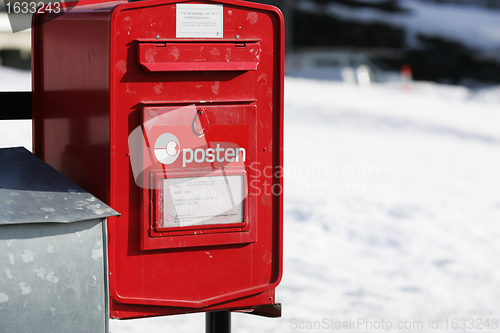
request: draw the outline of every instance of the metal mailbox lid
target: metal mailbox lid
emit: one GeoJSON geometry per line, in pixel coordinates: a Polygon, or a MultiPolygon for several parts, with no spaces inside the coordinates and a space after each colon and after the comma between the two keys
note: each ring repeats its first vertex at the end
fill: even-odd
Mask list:
{"type": "Polygon", "coordinates": [[[66,223],[116,216],[120,214],[72,182],[23,147],[0,149],[0,225],[10,224],[55,222],[66,223]]]}

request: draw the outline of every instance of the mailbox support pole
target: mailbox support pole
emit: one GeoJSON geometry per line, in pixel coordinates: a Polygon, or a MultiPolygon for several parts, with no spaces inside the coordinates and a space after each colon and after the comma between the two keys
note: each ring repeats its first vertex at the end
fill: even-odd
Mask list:
{"type": "Polygon", "coordinates": [[[231,312],[227,311],[218,311],[214,312],[206,312],[206,333],[231,333],[231,312]]]}

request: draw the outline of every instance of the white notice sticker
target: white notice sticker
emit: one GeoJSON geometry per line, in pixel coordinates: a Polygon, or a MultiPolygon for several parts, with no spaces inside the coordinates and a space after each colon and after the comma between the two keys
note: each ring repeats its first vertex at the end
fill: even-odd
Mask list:
{"type": "Polygon", "coordinates": [[[223,38],[223,5],[193,4],[176,4],[176,38],[223,38]]]}
{"type": "Polygon", "coordinates": [[[244,176],[240,175],[230,175],[228,176],[213,176],[190,178],[172,178],[163,180],[164,192],[163,223],[162,227],[178,227],[194,225],[202,225],[234,223],[239,223],[244,222],[244,201],[245,197],[244,188],[244,176]]]}

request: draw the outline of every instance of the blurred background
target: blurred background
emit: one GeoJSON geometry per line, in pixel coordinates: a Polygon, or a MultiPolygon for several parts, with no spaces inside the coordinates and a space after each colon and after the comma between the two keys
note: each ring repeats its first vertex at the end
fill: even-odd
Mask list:
{"type": "MultiPolygon", "coordinates": [[[[233,314],[233,332],[355,331],[436,332],[468,332],[499,329],[500,325],[500,114],[500,0],[277,0],[264,2],[280,6],[286,18],[285,141],[285,240],[283,281],[277,289],[276,299],[283,304],[283,319],[269,319],[240,314],[233,314]]],[[[0,90],[31,90],[29,30],[12,34],[5,12],[0,12],[0,90]]],[[[111,322],[111,332],[198,332],[204,329],[204,315],[196,315],[111,322]]],[[[0,147],[24,146],[31,150],[31,121],[0,121],[0,147]]]]}
{"type": "MultiPolygon", "coordinates": [[[[386,82],[395,78],[388,72],[411,73],[413,79],[471,86],[500,83],[500,65],[498,59],[500,51],[500,23],[497,16],[500,11],[500,0],[268,0],[259,2],[275,5],[281,9],[286,19],[287,69],[292,76],[306,75],[306,69],[331,71],[332,76],[324,75],[325,79],[337,80],[342,78],[333,71],[349,67],[356,69],[361,65],[367,65],[374,75],[373,80],[386,82]]],[[[0,57],[2,65],[20,69],[30,69],[30,30],[12,34],[3,1],[0,1],[0,57]]]]}

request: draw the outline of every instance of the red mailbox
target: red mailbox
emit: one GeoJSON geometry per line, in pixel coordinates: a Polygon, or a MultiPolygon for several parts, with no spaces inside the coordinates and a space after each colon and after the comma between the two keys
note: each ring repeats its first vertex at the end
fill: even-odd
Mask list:
{"type": "Polygon", "coordinates": [[[121,213],[121,217],[109,218],[109,283],[111,318],[128,318],[220,310],[243,310],[271,316],[279,316],[274,297],[282,275],[283,137],[283,119],[284,31],[282,14],[275,7],[238,0],[212,1],[180,1],[153,0],[137,2],[112,2],[80,6],[57,18],[46,12],[35,16],[33,27],[34,148],[37,155],[68,177],[121,213]]]}

